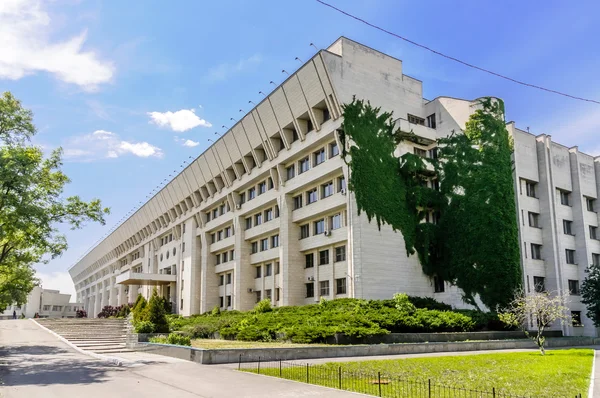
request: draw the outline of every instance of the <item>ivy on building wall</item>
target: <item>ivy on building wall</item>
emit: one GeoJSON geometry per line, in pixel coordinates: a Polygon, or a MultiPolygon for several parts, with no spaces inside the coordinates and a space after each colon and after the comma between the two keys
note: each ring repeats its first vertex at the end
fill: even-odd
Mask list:
{"type": "Polygon", "coordinates": [[[417,253],[425,274],[438,276],[462,288],[464,301],[476,306],[475,297],[479,297],[488,308],[495,310],[508,304],[521,282],[521,274],[516,211],[512,173],[512,144],[504,123],[504,111],[502,101],[488,99],[481,100],[480,107],[469,119],[464,132],[438,140],[438,159],[425,159],[409,152],[397,157],[396,150],[400,142],[418,140],[414,134],[394,129],[392,115],[357,99],[344,106],[344,120],[340,137],[343,144],[343,157],[350,169],[349,188],[354,193],[359,214],[363,212],[380,227],[385,224],[402,233],[408,255],[417,253]],[[433,189],[426,181],[438,178],[440,190],[433,189]],[[436,217],[436,223],[424,222],[428,218],[436,217]]]}

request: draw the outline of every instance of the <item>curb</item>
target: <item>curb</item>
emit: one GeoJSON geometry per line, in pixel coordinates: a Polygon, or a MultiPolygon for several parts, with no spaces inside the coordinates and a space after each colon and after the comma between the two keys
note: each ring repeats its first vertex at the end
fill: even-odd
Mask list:
{"type": "Polygon", "coordinates": [[[594,392],[595,376],[595,372],[596,358],[597,352],[598,351],[594,350],[594,354],[592,367],[590,384],[588,392],[588,397],[591,398],[594,396],[594,392]]]}
{"type": "Polygon", "coordinates": [[[78,352],[96,359],[111,363],[112,364],[117,366],[121,366],[125,363],[122,359],[115,357],[108,356],[87,351],[83,350],[55,332],[38,323],[37,321],[32,318],[29,319],[42,329],[48,332],[53,335],[66,344],[70,347],[78,352]]]}

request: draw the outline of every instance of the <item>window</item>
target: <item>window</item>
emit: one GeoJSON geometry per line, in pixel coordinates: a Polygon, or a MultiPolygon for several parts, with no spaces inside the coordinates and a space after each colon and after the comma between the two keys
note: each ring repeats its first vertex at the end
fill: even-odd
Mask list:
{"type": "Polygon", "coordinates": [[[279,247],[279,235],[275,235],[271,237],[271,248],[274,248],[279,247]]]}
{"type": "Polygon", "coordinates": [[[258,195],[264,194],[266,191],[266,182],[262,181],[258,186],[258,195]]]}
{"type": "Polygon", "coordinates": [[[541,251],[542,245],[532,243],[531,246],[531,253],[532,259],[541,260],[541,251]]]}
{"type": "Polygon", "coordinates": [[[578,327],[583,326],[581,320],[581,311],[571,311],[572,325],[572,326],[576,326],[578,327]]]}
{"type": "Polygon", "coordinates": [[[536,187],[537,184],[535,182],[529,181],[525,181],[526,187],[526,193],[528,197],[530,197],[537,198],[536,187]]]}
{"type": "Polygon", "coordinates": [[[260,240],[260,251],[264,251],[268,250],[268,238],[265,238],[260,240]]]}
{"type": "Polygon", "coordinates": [[[280,288],[276,288],[278,289],[275,289],[276,295],[276,300],[277,302],[280,301],[280,293],[281,289],[280,288]]]}
{"type": "Polygon", "coordinates": [[[330,196],[333,195],[334,191],[333,183],[331,180],[331,182],[324,184],[321,187],[321,198],[325,198],[330,196]]]}
{"type": "Polygon", "coordinates": [[[231,250],[230,251],[230,259],[233,261],[235,258],[235,250],[233,249],[231,250]]]}
{"type": "Polygon", "coordinates": [[[320,150],[314,153],[313,154],[313,165],[316,166],[324,162],[325,160],[325,150],[326,149],[322,148],[320,150]]]}
{"type": "Polygon", "coordinates": [[[589,225],[591,226],[589,226],[590,239],[594,239],[596,240],[598,239],[598,235],[597,233],[598,227],[589,225]]]}
{"type": "Polygon", "coordinates": [[[226,277],[226,284],[228,284],[228,285],[232,283],[232,273],[228,273],[226,277]]]}
{"type": "Polygon", "coordinates": [[[529,226],[536,228],[540,228],[539,221],[539,216],[541,216],[537,213],[529,212],[528,214],[529,222],[529,226]]]}
{"type": "Polygon", "coordinates": [[[341,228],[341,214],[338,213],[330,217],[330,226],[331,230],[333,230],[341,228]]]}
{"type": "Polygon", "coordinates": [[[219,215],[219,213],[218,208],[216,208],[212,210],[212,218],[214,219],[218,217],[219,215]]]}
{"type": "Polygon", "coordinates": [[[441,293],[445,291],[445,285],[444,281],[441,277],[437,276],[434,276],[433,279],[434,293],[441,293]]]}
{"type": "Polygon", "coordinates": [[[294,210],[301,208],[303,204],[302,197],[302,195],[298,195],[293,198],[294,206],[294,210]]]}
{"type": "Polygon", "coordinates": [[[256,270],[255,278],[261,278],[262,276],[262,266],[258,266],[257,265],[256,270]]]}
{"type": "Polygon", "coordinates": [[[281,274],[280,273],[280,264],[279,262],[275,262],[275,275],[281,274]]]}
{"type": "Polygon", "coordinates": [[[566,249],[565,251],[566,255],[566,260],[567,264],[576,264],[575,259],[575,250],[570,249],[566,249]]]}
{"type": "Polygon", "coordinates": [[[329,144],[329,157],[332,158],[338,155],[339,155],[339,148],[336,142],[329,144]]]}
{"type": "Polygon", "coordinates": [[[329,110],[327,108],[322,110],[323,112],[323,122],[330,120],[331,118],[329,110]]]}
{"type": "Polygon", "coordinates": [[[591,212],[595,212],[595,203],[596,199],[592,198],[586,197],[586,202],[587,210],[591,212]]]}
{"type": "Polygon", "coordinates": [[[579,281],[577,280],[568,280],[568,283],[570,295],[580,295],[579,285],[579,281]]]}
{"type": "Polygon", "coordinates": [[[245,203],[246,201],[246,196],[245,192],[243,192],[239,194],[240,201],[240,205],[245,203]]]}
{"type": "Polygon", "coordinates": [[[340,246],[335,248],[335,262],[339,262],[347,260],[346,259],[346,246],[340,246]]]}
{"type": "Polygon", "coordinates": [[[345,192],[346,188],[346,184],[345,177],[343,176],[339,177],[338,178],[338,192],[342,191],[343,189],[345,192]]]}
{"type": "Polygon", "coordinates": [[[182,252],[185,252],[185,242],[183,242],[182,245],[182,252]]]}
{"type": "Polygon", "coordinates": [[[286,168],[287,181],[295,177],[295,167],[296,166],[292,165],[286,168]]]}
{"type": "Polygon", "coordinates": [[[317,189],[315,188],[306,193],[307,199],[307,205],[316,202],[318,198],[317,191],[317,189]]]}
{"type": "Polygon", "coordinates": [[[265,292],[265,298],[269,300],[270,302],[272,299],[272,290],[270,289],[266,289],[265,292]]]}
{"type": "Polygon", "coordinates": [[[316,235],[321,234],[325,232],[325,223],[324,219],[320,219],[322,220],[315,221],[314,224],[314,235],[316,235]]]}
{"type": "Polygon", "coordinates": [[[564,234],[570,235],[574,235],[573,232],[573,222],[569,220],[563,220],[563,226],[564,234]]]}
{"type": "Polygon", "coordinates": [[[214,257],[216,257],[216,265],[222,264],[221,263],[221,258],[220,254],[218,254],[214,257]]]}
{"type": "Polygon", "coordinates": [[[328,249],[326,250],[319,251],[319,265],[325,265],[329,264],[329,251],[328,249]]]}
{"type": "Polygon", "coordinates": [[[309,231],[309,225],[307,224],[300,226],[300,239],[302,239],[306,238],[310,236],[309,231]]]}
{"type": "Polygon", "coordinates": [[[219,286],[225,285],[224,284],[224,275],[220,275],[219,278],[219,286]]]}
{"type": "Polygon", "coordinates": [[[305,268],[313,268],[314,266],[314,254],[312,253],[305,255],[305,268]]]}
{"type": "Polygon", "coordinates": [[[251,253],[254,254],[258,252],[258,242],[252,242],[251,245],[251,253]]]}
{"type": "Polygon", "coordinates": [[[275,216],[273,217],[278,218],[280,216],[279,207],[278,205],[275,205],[274,210],[275,208],[274,212],[275,210],[275,216]]]}
{"type": "Polygon", "coordinates": [[[564,190],[558,189],[558,191],[560,195],[560,200],[561,204],[567,206],[571,206],[570,197],[570,192],[564,190]]]}
{"type": "Polygon", "coordinates": [[[245,219],[245,228],[247,229],[251,229],[252,227],[252,219],[253,218],[249,217],[245,219]]]}
{"type": "Polygon", "coordinates": [[[251,200],[255,198],[256,196],[256,189],[257,188],[253,187],[248,190],[248,200],[251,200]]]}
{"type": "Polygon", "coordinates": [[[428,116],[427,116],[426,120],[427,124],[426,125],[431,128],[434,129],[436,129],[436,118],[435,113],[428,116]]]}
{"type": "Polygon", "coordinates": [[[307,157],[299,161],[299,167],[298,174],[301,174],[309,170],[309,158],[307,157]]]}
{"type": "Polygon", "coordinates": [[[223,238],[223,231],[221,230],[222,231],[218,231],[217,234],[217,241],[221,241],[223,238]]]}
{"type": "Polygon", "coordinates": [[[299,138],[299,136],[296,130],[294,129],[292,129],[292,142],[296,142],[299,138]]]}
{"type": "Polygon", "coordinates": [[[222,262],[224,263],[228,262],[228,252],[224,252],[223,254],[222,252],[222,262]]]}
{"type": "Polygon", "coordinates": [[[596,253],[592,253],[592,265],[596,266],[600,266],[600,254],[596,253]]]}
{"type": "Polygon", "coordinates": [[[230,227],[226,227],[228,228],[225,228],[224,232],[225,238],[227,238],[231,236],[232,234],[232,228],[230,227]]]}
{"type": "Polygon", "coordinates": [[[270,176],[268,179],[268,190],[270,190],[274,188],[274,183],[272,178],[270,176]]]}
{"type": "Polygon", "coordinates": [[[233,296],[229,295],[227,297],[227,307],[231,307],[232,305],[232,297],[233,296]]]}
{"type": "Polygon", "coordinates": [[[321,281],[319,282],[320,292],[320,296],[329,296],[329,282],[328,280],[326,281],[321,281]]]}
{"type": "Polygon", "coordinates": [[[226,206],[224,204],[219,207],[219,209],[220,215],[224,215],[226,212],[226,206]]]}
{"type": "Polygon", "coordinates": [[[50,305],[44,305],[43,308],[44,311],[50,311],[51,307],[50,305]]]}
{"type": "MultiPolygon", "coordinates": [[[[438,159],[438,149],[436,146],[428,151],[429,153],[429,158],[434,159],[438,159]]],[[[438,189],[439,191],[439,188],[438,189]]]]}
{"type": "Polygon", "coordinates": [[[273,218],[273,209],[267,209],[264,213],[265,222],[271,221],[273,218]]]}
{"type": "Polygon", "coordinates": [[[255,299],[256,303],[259,303],[261,301],[262,297],[262,292],[260,291],[255,291],[255,299]]]}
{"type": "Polygon", "coordinates": [[[427,157],[427,151],[423,149],[415,147],[414,148],[414,154],[418,156],[423,158],[427,157]]]}
{"type": "Polygon", "coordinates": [[[262,224],[262,213],[259,213],[254,216],[254,225],[257,226],[262,224]]]}
{"type": "Polygon", "coordinates": [[[306,298],[310,298],[314,297],[314,283],[307,283],[305,284],[306,290],[306,298]]]}
{"type": "Polygon", "coordinates": [[[272,265],[273,264],[269,263],[265,265],[265,277],[271,276],[272,274],[272,265]]]}
{"type": "Polygon", "coordinates": [[[224,306],[224,298],[225,297],[221,296],[219,297],[220,307],[221,308],[225,307],[224,306]]]}
{"type": "Polygon", "coordinates": [[[546,291],[545,284],[545,277],[535,276],[533,278],[534,287],[534,291],[538,293],[544,292],[546,291]]]}
{"type": "Polygon", "coordinates": [[[408,119],[409,123],[417,124],[421,125],[425,125],[425,119],[424,119],[420,117],[409,114],[408,115],[408,119]]]}

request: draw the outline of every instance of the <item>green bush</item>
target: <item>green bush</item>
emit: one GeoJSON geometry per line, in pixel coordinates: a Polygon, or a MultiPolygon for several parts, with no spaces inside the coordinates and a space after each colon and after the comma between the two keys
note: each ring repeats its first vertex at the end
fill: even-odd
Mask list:
{"type": "Polygon", "coordinates": [[[135,322],[134,326],[136,333],[140,333],[145,334],[154,332],[154,324],[148,321],[140,321],[136,323],[135,322]]]}
{"type": "Polygon", "coordinates": [[[256,304],[253,310],[254,313],[264,313],[272,311],[271,300],[269,299],[264,299],[262,300],[256,304]]]}
{"type": "Polygon", "coordinates": [[[149,341],[150,343],[167,344],[168,344],[167,336],[161,335],[157,336],[155,336],[150,338],[149,341]]]}
{"type": "Polygon", "coordinates": [[[148,303],[144,297],[140,294],[139,294],[134,305],[132,310],[133,314],[133,321],[134,323],[145,320],[145,310],[147,306],[148,303]]]}
{"type": "Polygon", "coordinates": [[[162,335],[152,337],[148,340],[152,343],[167,344],[185,346],[191,346],[191,341],[190,337],[175,333],[171,333],[167,336],[162,335]]]}

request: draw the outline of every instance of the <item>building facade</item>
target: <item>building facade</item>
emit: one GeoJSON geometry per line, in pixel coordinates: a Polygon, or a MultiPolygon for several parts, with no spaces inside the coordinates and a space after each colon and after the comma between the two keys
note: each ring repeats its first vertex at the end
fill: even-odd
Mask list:
{"type": "MultiPolygon", "coordinates": [[[[422,82],[402,73],[401,61],[343,37],[305,63],[135,213],[70,269],[79,300],[92,317],[104,306],[133,302],[139,292],[148,297],[155,288],[172,302],[175,312],[185,315],[204,312],[213,308],[249,310],[261,299],[269,298],[274,306],[311,304],[325,298],[349,297],[375,299],[389,298],[396,292],[433,297],[458,307],[464,307],[458,289],[424,275],[416,255],[407,256],[402,235],[385,226],[380,229],[357,212],[352,193],[347,190],[348,169],[340,155],[341,149],[337,132],[342,122],[342,106],[356,96],[393,113],[397,126],[418,136],[417,142],[403,142],[397,149],[398,155],[407,151],[431,157],[437,139],[462,129],[479,102],[442,97],[427,101],[422,95],[422,82]]],[[[507,125],[516,142],[515,180],[538,184],[537,198],[516,196],[520,214],[538,213],[541,229],[520,223],[520,237],[527,244],[541,245],[541,259],[532,260],[524,251],[523,266],[531,287],[533,277],[544,278],[546,287],[562,287],[574,278],[583,279],[584,262],[567,275],[558,246],[568,244],[580,253],[587,249],[590,258],[600,250],[593,239],[558,236],[557,215],[564,216],[552,196],[542,198],[542,188],[548,195],[555,186],[570,192],[573,203],[577,194],[596,199],[598,190],[594,158],[568,150],[560,166],[560,182],[552,171],[556,165],[550,152],[559,150],[546,136],[534,136],[507,125]],[[578,164],[586,160],[585,179],[581,178],[578,164]]],[[[569,206],[573,230],[598,224],[597,215],[582,208],[569,206]]],[[[572,305],[587,324],[583,307],[576,299],[572,305]]],[[[574,334],[570,325],[564,331],[574,334]]]]}
{"type": "Polygon", "coordinates": [[[18,319],[22,316],[29,318],[33,318],[37,313],[40,318],[75,318],[77,309],[83,309],[83,304],[76,302],[70,302],[71,295],[61,293],[57,290],[45,289],[37,286],[28,294],[27,301],[22,307],[15,304],[5,309],[0,315],[0,319],[10,319],[13,315],[13,311],[16,312],[18,319]]]}

